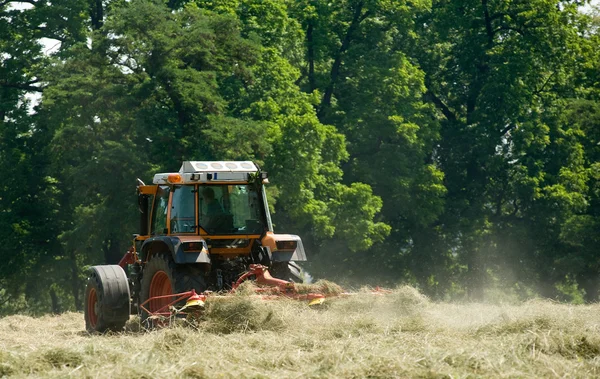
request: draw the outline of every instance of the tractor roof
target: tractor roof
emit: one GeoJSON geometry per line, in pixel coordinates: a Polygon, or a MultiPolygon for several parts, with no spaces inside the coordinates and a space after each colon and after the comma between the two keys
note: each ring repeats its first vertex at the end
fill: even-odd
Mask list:
{"type": "Polygon", "coordinates": [[[258,171],[257,166],[251,161],[184,161],[178,173],[187,173],[210,172],[239,172],[254,173],[258,171]]]}
{"type": "Polygon", "coordinates": [[[203,183],[218,181],[244,182],[248,181],[249,174],[254,174],[258,172],[258,168],[252,161],[184,161],[178,173],[161,173],[154,175],[153,184],[180,184],[203,183]]]}

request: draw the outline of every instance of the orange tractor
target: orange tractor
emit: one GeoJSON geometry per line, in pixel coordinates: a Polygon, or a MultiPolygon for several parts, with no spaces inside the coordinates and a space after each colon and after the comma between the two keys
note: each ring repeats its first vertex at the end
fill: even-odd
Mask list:
{"type": "Polygon", "coordinates": [[[268,182],[267,175],[252,162],[213,162],[185,161],[177,173],[161,173],[154,176],[153,185],[146,185],[139,179],[137,188],[140,210],[140,233],[135,235],[133,245],[117,265],[92,266],[86,289],[84,313],[87,331],[94,332],[122,329],[132,313],[138,313],[143,322],[169,317],[176,313],[185,314],[185,309],[190,307],[201,308],[207,296],[220,296],[235,290],[244,280],[254,280],[258,287],[257,292],[270,296],[285,296],[305,300],[312,304],[323,302],[323,294],[299,294],[293,282],[301,282],[300,270],[294,261],[306,261],[306,256],[301,239],[297,235],[274,234],[264,187],[268,182]]]}

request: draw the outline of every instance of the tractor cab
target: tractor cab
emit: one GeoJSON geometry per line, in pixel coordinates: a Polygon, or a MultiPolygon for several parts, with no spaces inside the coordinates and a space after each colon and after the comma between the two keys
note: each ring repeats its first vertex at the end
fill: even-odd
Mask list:
{"type": "Polygon", "coordinates": [[[229,235],[258,238],[262,234],[272,230],[266,197],[263,188],[263,182],[267,182],[266,173],[259,173],[258,168],[251,162],[184,162],[179,173],[163,174],[156,174],[153,181],[154,185],[140,190],[153,196],[149,217],[149,235],[193,235],[212,236],[219,239],[229,235]]]}
{"type": "Polygon", "coordinates": [[[233,280],[243,273],[251,262],[271,266],[276,276],[282,270],[285,276],[289,275],[287,267],[289,261],[302,261],[306,259],[301,240],[298,236],[286,234],[274,234],[264,187],[268,182],[267,173],[263,172],[251,161],[185,161],[177,173],[161,173],[154,175],[153,185],[146,185],[139,181],[138,190],[141,215],[140,222],[140,234],[136,237],[135,250],[142,262],[148,261],[154,253],[170,251],[176,264],[193,263],[204,264],[208,279],[208,287],[215,290],[227,289],[233,280]]]}

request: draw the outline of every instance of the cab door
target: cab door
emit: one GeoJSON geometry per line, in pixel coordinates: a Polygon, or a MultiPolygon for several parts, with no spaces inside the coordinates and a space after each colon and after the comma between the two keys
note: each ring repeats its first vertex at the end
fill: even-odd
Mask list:
{"type": "Polygon", "coordinates": [[[169,186],[159,186],[155,197],[152,212],[151,232],[150,230],[151,235],[164,235],[168,234],[167,223],[167,218],[169,207],[169,202],[171,190],[169,186]]]}

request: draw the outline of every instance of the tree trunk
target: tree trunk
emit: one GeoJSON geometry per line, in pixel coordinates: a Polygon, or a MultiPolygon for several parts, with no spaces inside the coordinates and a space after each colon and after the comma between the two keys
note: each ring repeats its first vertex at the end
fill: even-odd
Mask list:
{"type": "Polygon", "coordinates": [[[119,245],[113,237],[109,236],[104,242],[103,247],[103,251],[105,260],[105,264],[117,264],[123,256],[124,254],[119,245]]]}
{"type": "Polygon", "coordinates": [[[600,274],[594,270],[588,270],[579,276],[578,280],[580,287],[585,290],[584,300],[589,303],[597,302],[600,294],[600,274]]]}
{"type": "Polygon", "coordinates": [[[538,291],[541,296],[545,298],[548,298],[553,299],[557,297],[557,294],[554,281],[548,277],[544,278],[541,278],[539,282],[539,287],[538,291]]]}
{"type": "Polygon", "coordinates": [[[314,66],[314,54],[313,31],[313,26],[311,21],[308,26],[306,35],[307,41],[307,56],[309,67],[308,77],[309,83],[309,93],[312,93],[316,88],[314,66]]]}
{"type": "Polygon", "coordinates": [[[80,295],[80,291],[82,287],[82,284],[79,279],[79,271],[77,265],[75,253],[72,249],[69,258],[70,258],[71,270],[71,289],[74,300],[74,303],[77,311],[83,311],[82,303],[80,295]]]}
{"type": "Polygon", "coordinates": [[[100,29],[103,25],[104,15],[103,17],[104,11],[103,6],[101,0],[91,0],[90,5],[90,16],[92,28],[94,30],[100,29]]]}
{"type": "Polygon", "coordinates": [[[485,279],[484,281],[485,268],[479,253],[475,247],[469,247],[467,251],[467,294],[470,301],[480,302],[484,301],[484,289],[485,279]]]}
{"type": "Polygon", "coordinates": [[[324,110],[330,106],[331,100],[335,85],[339,76],[343,56],[347,49],[349,48],[352,36],[362,20],[367,17],[367,13],[362,14],[363,2],[359,2],[356,6],[352,21],[346,33],[331,69],[330,74],[330,80],[323,97],[318,114],[320,118],[324,114],[324,110]]]}
{"type": "Polygon", "coordinates": [[[58,297],[54,289],[55,288],[50,288],[49,295],[50,293],[52,308],[52,313],[57,314],[61,313],[61,310],[58,297]]]}

